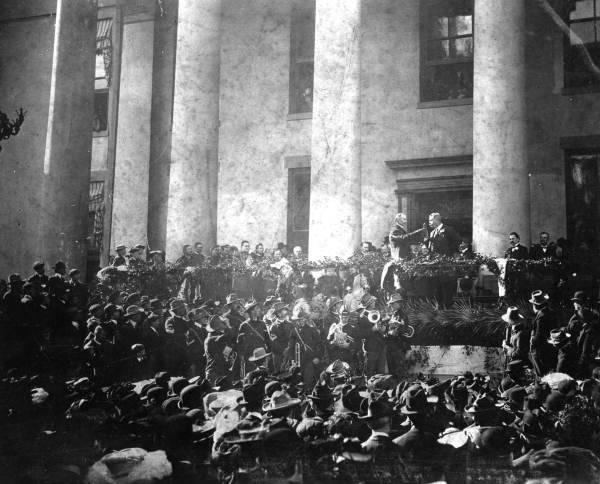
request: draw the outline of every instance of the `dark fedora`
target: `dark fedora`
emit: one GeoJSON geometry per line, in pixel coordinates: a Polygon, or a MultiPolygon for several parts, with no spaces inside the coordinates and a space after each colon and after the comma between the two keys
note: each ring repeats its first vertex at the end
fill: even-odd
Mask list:
{"type": "Polygon", "coordinates": [[[411,415],[422,414],[426,412],[429,406],[429,405],[425,391],[420,385],[412,385],[403,393],[404,406],[400,410],[401,413],[405,415],[411,415]]]}
{"type": "Polygon", "coordinates": [[[486,397],[478,397],[470,408],[465,409],[465,412],[474,414],[495,412],[497,410],[493,401],[486,397]]]}
{"type": "Polygon", "coordinates": [[[180,408],[192,409],[197,408],[203,408],[203,398],[205,394],[200,386],[192,384],[186,386],[181,390],[180,395],[180,408]]]}
{"type": "Polygon", "coordinates": [[[392,412],[392,408],[386,398],[382,397],[380,398],[370,399],[368,403],[368,409],[366,415],[359,416],[359,419],[367,421],[374,420],[385,417],[390,416],[392,412]]]}
{"type": "Polygon", "coordinates": [[[332,392],[330,388],[325,384],[322,383],[315,385],[311,394],[307,396],[307,398],[314,401],[327,402],[333,402],[334,397],[332,392]]]}
{"type": "Polygon", "coordinates": [[[250,384],[244,385],[242,390],[243,396],[238,402],[238,404],[243,405],[258,405],[262,400],[265,394],[264,387],[261,382],[257,381],[257,382],[250,384]]]}
{"type": "Polygon", "coordinates": [[[571,299],[571,301],[576,302],[583,304],[588,302],[588,298],[585,292],[583,291],[576,291],[571,299]]]}
{"type": "Polygon", "coordinates": [[[216,315],[212,315],[210,318],[206,327],[206,331],[210,333],[218,331],[224,331],[227,327],[226,323],[223,320],[220,316],[216,315]]]}
{"type": "Polygon", "coordinates": [[[571,335],[562,328],[558,329],[550,331],[550,337],[548,340],[549,343],[555,346],[560,345],[566,342],[570,339],[571,335]]]}
{"type": "Polygon", "coordinates": [[[189,381],[185,378],[181,377],[179,377],[172,380],[169,385],[170,391],[170,395],[180,395],[181,391],[186,387],[189,385],[189,381]]]}
{"type": "Polygon", "coordinates": [[[547,304],[549,300],[549,296],[541,290],[537,290],[532,292],[531,297],[529,301],[532,304],[538,306],[543,306],[547,304]]]}

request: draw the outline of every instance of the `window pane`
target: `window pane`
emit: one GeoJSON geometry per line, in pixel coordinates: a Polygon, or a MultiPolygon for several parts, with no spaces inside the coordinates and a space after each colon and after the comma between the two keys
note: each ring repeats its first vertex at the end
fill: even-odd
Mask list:
{"type": "Polygon", "coordinates": [[[578,36],[584,43],[593,43],[596,41],[595,37],[594,26],[594,22],[585,22],[571,23],[570,26],[572,32],[574,33],[570,35],[570,41],[572,45],[577,43],[575,36],[573,34],[578,36]]]}
{"type": "Polygon", "coordinates": [[[593,7],[594,0],[580,0],[574,2],[575,6],[575,10],[570,13],[570,19],[572,20],[574,19],[589,18],[594,16],[594,5],[593,7]]]}
{"type": "Polygon", "coordinates": [[[429,25],[428,38],[435,39],[437,38],[448,37],[448,17],[429,17],[429,25]]]}
{"type": "Polygon", "coordinates": [[[473,88],[473,64],[469,61],[468,63],[452,64],[432,66],[425,68],[421,79],[422,101],[431,101],[472,98],[473,88]]]}
{"type": "Polygon", "coordinates": [[[473,57],[473,41],[471,37],[466,38],[462,38],[454,40],[455,52],[456,57],[473,57]]]}
{"type": "Polygon", "coordinates": [[[449,42],[447,39],[442,41],[432,41],[428,42],[428,48],[427,57],[429,60],[433,60],[446,59],[450,57],[449,42]]]}
{"type": "Polygon", "coordinates": [[[313,91],[314,69],[314,64],[311,60],[306,62],[300,62],[295,65],[292,73],[290,99],[290,113],[308,113],[312,112],[313,91]]]}
{"type": "Polygon", "coordinates": [[[460,15],[451,19],[449,32],[450,36],[468,35],[472,33],[472,16],[468,15],[460,15]]]}
{"type": "Polygon", "coordinates": [[[99,132],[103,132],[107,130],[108,111],[108,100],[109,96],[108,92],[96,92],[94,96],[94,108],[93,131],[97,133],[99,132]]]}

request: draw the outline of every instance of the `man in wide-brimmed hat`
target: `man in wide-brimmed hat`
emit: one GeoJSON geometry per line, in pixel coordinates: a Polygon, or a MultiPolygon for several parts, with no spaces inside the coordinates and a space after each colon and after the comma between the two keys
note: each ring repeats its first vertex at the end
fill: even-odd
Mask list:
{"type": "Polygon", "coordinates": [[[321,362],[323,349],[320,334],[318,330],[315,326],[308,324],[309,315],[300,310],[293,314],[291,320],[293,330],[290,336],[287,351],[288,356],[299,364],[302,370],[303,382],[306,388],[312,388],[322,367],[321,362]],[[300,361],[296,361],[299,357],[300,361]]]}
{"type": "Polygon", "coordinates": [[[501,318],[507,325],[505,333],[505,338],[502,345],[506,354],[507,362],[514,360],[527,360],[529,349],[529,331],[526,329],[525,320],[516,306],[510,306],[501,318]]]}
{"type": "Polygon", "coordinates": [[[223,306],[224,313],[221,315],[228,320],[228,325],[237,336],[240,324],[246,319],[244,308],[244,301],[236,293],[232,293],[226,296],[226,300],[223,306]]]}
{"type": "Polygon", "coordinates": [[[187,318],[187,308],[185,302],[180,299],[175,299],[170,302],[169,309],[170,316],[165,322],[165,326],[166,342],[164,355],[167,368],[172,374],[181,374],[187,372],[189,365],[189,361],[187,355],[186,334],[191,325],[190,321],[187,318]]]}
{"type": "MultiPolygon", "coordinates": [[[[263,348],[270,352],[271,340],[266,325],[262,318],[263,314],[261,305],[254,299],[250,299],[244,306],[244,312],[248,315],[247,319],[243,321],[239,327],[237,339],[237,350],[239,355],[243,358],[246,363],[245,371],[246,373],[256,368],[255,361],[249,359],[253,354],[254,350],[258,348],[263,348]]],[[[245,374],[240,377],[245,377],[245,374]]]]}
{"type": "Polygon", "coordinates": [[[363,442],[361,446],[365,452],[372,453],[382,453],[388,451],[398,451],[389,435],[390,431],[392,409],[385,395],[381,395],[371,394],[368,403],[368,409],[367,414],[358,418],[365,422],[371,430],[371,434],[367,440],[363,442]]]}
{"type": "Polygon", "coordinates": [[[270,347],[273,354],[273,363],[275,372],[283,371],[285,365],[291,356],[285,354],[288,347],[290,338],[293,331],[293,327],[289,320],[289,308],[284,302],[275,302],[272,307],[274,320],[269,329],[270,347]]]}
{"type": "Polygon", "coordinates": [[[550,335],[550,331],[556,328],[557,324],[554,312],[549,307],[549,296],[539,289],[532,293],[529,301],[532,305],[535,316],[532,325],[530,345],[530,359],[537,376],[541,377],[556,366],[556,352],[548,342],[550,335]]]}
{"type": "Polygon", "coordinates": [[[209,318],[206,330],[209,333],[205,340],[204,344],[206,359],[206,379],[214,386],[218,379],[230,373],[224,353],[226,348],[232,348],[235,342],[235,336],[221,316],[213,315],[209,318]]]}

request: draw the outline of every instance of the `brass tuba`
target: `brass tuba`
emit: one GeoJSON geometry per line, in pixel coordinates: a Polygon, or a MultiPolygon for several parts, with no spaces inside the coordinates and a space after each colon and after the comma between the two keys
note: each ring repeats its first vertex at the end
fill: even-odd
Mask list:
{"type": "Polygon", "coordinates": [[[408,324],[402,320],[392,316],[388,323],[388,333],[393,336],[399,335],[408,338],[413,338],[415,331],[414,327],[408,324]]]}

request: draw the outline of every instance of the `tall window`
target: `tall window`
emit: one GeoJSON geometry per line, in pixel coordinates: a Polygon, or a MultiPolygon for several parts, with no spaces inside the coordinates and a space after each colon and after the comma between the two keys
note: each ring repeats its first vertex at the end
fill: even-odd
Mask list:
{"type": "Polygon", "coordinates": [[[314,63],[315,19],[315,0],[294,0],[292,8],[290,43],[290,65],[289,88],[289,114],[312,113],[313,93],[314,63]]]}
{"type": "Polygon", "coordinates": [[[583,242],[590,248],[596,250],[600,248],[600,152],[591,152],[572,152],[567,154],[566,182],[567,208],[567,219],[568,239],[573,243],[574,247],[578,246],[583,242]]]}
{"type": "Polygon", "coordinates": [[[108,110],[109,90],[111,78],[112,42],[112,19],[107,18],[103,19],[99,19],[97,23],[96,44],[95,69],[95,85],[94,110],[93,131],[95,136],[107,136],[108,131],[108,110]]]}
{"type": "Polygon", "coordinates": [[[565,87],[585,87],[595,85],[600,85],[600,77],[593,72],[592,63],[600,66],[600,0],[579,0],[574,3],[574,8],[569,14],[569,25],[571,32],[570,36],[565,36],[564,61],[564,81],[565,87]],[[584,44],[583,46],[578,42],[577,37],[584,44]]]}
{"type": "Polygon", "coordinates": [[[473,0],[425,0],[420,3],[421,9],[421,48],[420,97],[422,102],[464,99],[472,98],[473,88],[473,0]]]}

